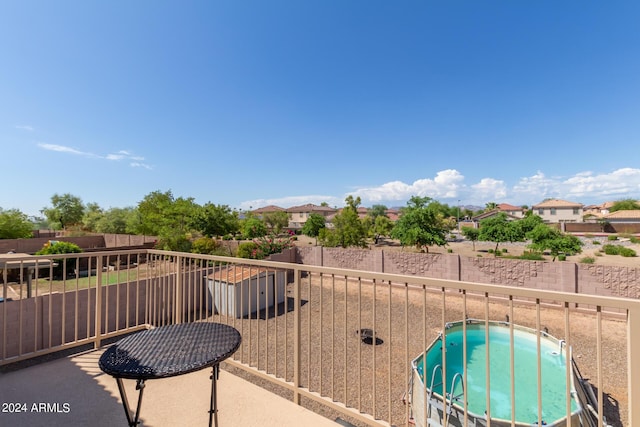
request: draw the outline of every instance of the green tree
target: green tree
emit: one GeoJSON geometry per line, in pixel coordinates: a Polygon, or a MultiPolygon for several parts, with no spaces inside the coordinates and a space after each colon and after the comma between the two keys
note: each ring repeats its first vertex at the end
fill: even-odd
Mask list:
{"type": "Polygon", "coordinates": [[[517,229],[518,235],[524,236],[531,231],[541,224],[544,224],[544,220],[538,215],[534,215],[530,214],[518,220],[512,221],[511,225],[517,229]]]}
{"type": "Polygon", "coordinates": [[[170,191],[163,193],[156,191],[147,195],[138,205],[137,212],[138,212],[137,233],[141,234],[158,236],[157,247],[164,250],[173,250],[185,252],[190,252],[190,240],[188,236],[194,229],[194,220],[199,207],[191,198],[179,198],[175,199],[170,191]]]}
{"type": "Polygon", "coordinates": [[[340,246],[344,248],[353,246],[358,247],[367,247],[366,243],[367,229],[364,223],[360,219],[358,215],[357,209],[361,202],[360,196],[355,199],[350,195],[345,199],[346,205],[339,213],[335,215],[332,222],[333,226],[332,230],[326,229],[322,229],[319,236],[324,245],[334,247],[340,246]]]}
{"type": "Polygon", "coordinates": [[[251,217],[246,219],[242,223],[242,235],[244,239],[252,239],[264,236],[267,234],[267,229],[265,223],[261,220],[255,217],[251,217]]]}
{"type": "Polygon", "coordinates": [[[229,206],[225,205],[216,205],[212,203],[205,203],[198,211],[194,220],[194,225],[197,230],[206,236],[210,237],[219,236],[224,236],[228,234],[234,234],[239,231],[239,220],[237,212],[231,210],[229,206]]]}
{"type": "Polygon", "coordinates": [[[85,210],[82,219],[83,228],[88,231],[97,232],[96,225],[104,215],[104,210],[96,203],[88,203],[85,208],[85,210]]]}
{"type": "Polygon", "coordinates": [[[510,242],[523,241],[525,237],[520,227],[515,225],[507,219],[507,215],[502,212],[489,218],[485,219],[480,222],[480,227],[479,240],[486,241],[495,242],[496,246],[494,252],[497,256],[498,250],[499,243],[510,242]]]}
{"type": "Polygon", "coordinates": [[[33,224],[28,219],[27,215],[16,209],[12,209],[4,210],[0,207],[0,239],[11,239],[28,238],[33,237],[33,224]]]}
{"type": "Polygon", "coordinates": [[[103,213],[96,223],[95,226],[95,231],[100,233],[127,234],[130,230],[128,225],[134,215],[138,216],[134,208],[130,207],[125,208],[112,208],[103,213]]]}
{"type": "Polygon", "coordinates": [[[368,210],[367,215],[371,217],[374,223],[377,218],[381,216],[386,217],[386,211],[388,210],[387,206],[380,204],[375,204],[368,210]]]}
{"type": "Polygon", "coordinates": [[[407,203],[407,207],[401,209],[400,217],[394,227],[391,233],[391,237],[400,240],[402,245],[415,246],[421,250],[425,248],[428,253],[428,245],[435,245],[442,246],[446,245],[446,234],[449,229],[448,226],[443,223],[443,219],[439,216],[437,210],[429,208],[429,204],[433,199],[425,197],[412,196],[407,203]]]}
{"type": "Polygon", "coordinates": [[[265,223],[271,231],[277,235],[284,229],[288,226],[289,222],[289,218],[288,214],[284,211],[277,211],[275,212],[268,212],[264,214],[263,219],[265,223]]]}
{"type": "Polygon", "coordinates": [[[497,209],[498,207],[497,203],[493,202],[487,202],[485,206],[484,212],[488,212],[497,209]]]}
{"type": "Polygon", "coordinates": [[[557,229],[541,223],[528,233],[527,237],[532,240],[528,247],[538,252],[542,252],[548,249],[553,257],[553,262],[559,254],[574,255],[582,251],[581,247],[583,244],[580,239],[572,235],[564,233],[557,229]]]}
{"type": "Polygon", "coordinates": [[[317,240],[321,230],[326,227],[325,217],[319,214],[315,213],[311,213],[301,229],[302,234],[316,239],[316,246],[317,244],[317,240]]]}
{"type": "Polygon", "coordinates": [[[54,194],[51,198],[51,202],[52,206],[48,208],[43,208],[41,211],[47,218],[54,229],[65,229],[70,226],[81,224],[84,213],[84,207],[82,201],[79,197],[67,193],[62,195],[54,194]]]}
{"type": "Polygon", "coordinates": [[[640,210],[640,203],[636,200],[628,198],[620,200],[614,202],[612,206],[609,210],[610,212],[614,212],[622,210],[640,210]]]}
{"type": "Polygon", "coordinates": [[[394,226],[393,222],[385,215],[376,216],[372,227],[372,232],[374,236],[374,241],[376,245],[379,241],[379,239],[383,237],[390,236],[394,226]]]}
{"type": "Polygon", "coordinates": [[[476,228],[472,227],[466,227],[466,226],[461,228],[461,231],[464,237],[472,242],[473,248],[474,252],[475,250],[475,243],[479,238],[480,230],[476,228]]]}

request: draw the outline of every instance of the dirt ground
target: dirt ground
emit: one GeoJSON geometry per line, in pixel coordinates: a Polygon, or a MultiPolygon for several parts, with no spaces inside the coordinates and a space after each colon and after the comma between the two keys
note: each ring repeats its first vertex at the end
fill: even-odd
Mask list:
{"type": "MultiPolygon", "coordinates": [[[[602,328],[607,333],[603,335],[602,374],[605,414],[609,423],[614,426],[622,426],[626,425],[628,403],[627,399],[626,354],[626,324],[622,318],[604,316],[602,328]]],[[[596,326],[593,315],[585,315],[578,313],[571,313],[571,339],[575,359],[582,373],[596,389],[598,381],[597,356],[594,330],[596,326]]],[[[600,254],[601,247],[606,243],[621,244],[631,248],[640,254],[640,245],[617,241],[609,242],[604,238],[600,238],[599,243],[594,244],[595,238],[584,239],[585,243],[583,253],[566,258],[570,262],[578,262],[585,257],[593,257],[596,264],[639,268],[640,261],[639,257],[626,257],[600,254]]],[[[486,242],[473,242],[458,241],[450,242],[444,247],[429,247],[429,253],[447,253],[449,248],[455,254],[472,257],[494,257],[488,250],[495,248],[495,244],[486,242]]],[[[542,324],[548,327],[550,334],[563,337],[565,333],[563,311],[555,310],[542,310],[542,324]]],[[[535,328],[537,314],[533,306],[517,306],[514,323],[535,328]]],[[[469,317],[483,318],[485,306],[482,301],[469,300],[467,308],[469,317]]],[[[454,298],[448,298],[447,320],[459,320],[461,303],[454,298]]],[[[527,249],[524,243],[500,244],[499,249],[506,248],[508,255],[518,256],[527,249]]],[[[383,241],[380,245],[372,246],[370,250],[396,250],[415,251],[415,248],[403,248],[396,242],[383,241]]],[[[505,305],[497,302],[490,305],[490,318],[500,320],[504,319],[505,305]]],[[[300,235],[297,245],[315,245],[315,240],[300,235]]],[[[440,324],[439,319],[428,318],[429,328],[436,331],[440,324]]],[[[545,256],[548,261],[552,260],[552,256],[545,256]]],[[[433,310],[439,310],[434,305],[433,310]]]]}

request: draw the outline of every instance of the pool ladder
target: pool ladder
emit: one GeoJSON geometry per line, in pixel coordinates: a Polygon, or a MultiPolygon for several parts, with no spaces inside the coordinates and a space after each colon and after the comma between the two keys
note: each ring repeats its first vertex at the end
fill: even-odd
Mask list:
{"type": "MultiPolygon", "coordinates": [[[[457,372],[452,379],[450,391],[445,398],[447,405],[447,421],[448,419],[448,415],[451,415],[453,411],[453,402],[459,402],[464,395],[464,385],[462,373],[457,372]],[[457,381],[459,381],[462,389],[461,394],[453,395],[457,381]]],[[[430,383],[428,399],[429,405],[427,415],[427,424],[431,414],[431,408],[436,403],[433,399],[433,393],[434,387],[442,386],[444,382],[444,378],[442,365],[438,364],[433,369],[430,383]],[[439,370],[442,379],[440,383],[434,385],[436,375],[439,370]]]]}

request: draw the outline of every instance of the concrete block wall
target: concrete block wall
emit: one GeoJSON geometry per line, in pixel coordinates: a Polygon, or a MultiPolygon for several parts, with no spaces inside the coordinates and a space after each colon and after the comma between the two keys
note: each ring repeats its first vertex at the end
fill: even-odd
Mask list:
{"type": "Polygon", "coordinates": [[[534,261],[488,257],[465,257],[455,254],[427,253],[411,253],[407,252],[358,249],[324,248],[320,246],[297,248],[297,262],[302,264],[361,270],[394,274],[411,275],[441,279],[454,280],[575,293],[631,298],[640,298],[640,268],[590,265],[567,262],[534,261]]]}

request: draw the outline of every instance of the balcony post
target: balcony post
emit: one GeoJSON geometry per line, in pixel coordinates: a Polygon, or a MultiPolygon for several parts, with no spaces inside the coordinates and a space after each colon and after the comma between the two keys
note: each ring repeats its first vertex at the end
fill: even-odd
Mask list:
{"type": "Polygon", "coordinates": [[[628,388],[628,399],[629,405],[628,424],[632,425],[640,423],[640,406],[632,402],[637,402],[640,398],[640,367],[637,363],[637,357],[640,353],[640,305],[635,304],[627,311],[627,347],[628,351],[627,356],[628,388]]]}
{"type": "Polygon", "coordinates": [[[298,405],[300,405],[300,395],[299,391],[300,383],[300,363],[301,341],[301,297],[300,299],[301,291],[301,270],[297,267],[294,271],[294,334],[293,338],[294,340],[293,347],[294,355],[293,353],[294,360],[293,375],[294,389],[293,402],[298,405]]]}
{"type": "Polygon", "coordinates": [[[183,271],[182,264],[184,261],[184,257],[180,256],[176,256],[176,279],[175,283],[174,304],[175,304],[174,311],[174,323],[177,324],[182,323],[183,318],[182,313],[183,309],[182,294],[183,277],[182,276],[183,271]]]}
{"type": "MultiPolygon", "coordinates": [[[[102,323],[102,274],[102,256],[96,256],[96,285],[95,308],[95,333],[94,348],[97,349],[101,347],[102,323]]],[[[91,261],[89,257],[88,264],[88,279],[91,280],[91,261]]],[[[108,310],[107,306],[104,310],[108,310]]]]}

